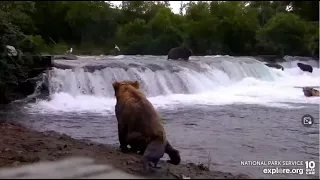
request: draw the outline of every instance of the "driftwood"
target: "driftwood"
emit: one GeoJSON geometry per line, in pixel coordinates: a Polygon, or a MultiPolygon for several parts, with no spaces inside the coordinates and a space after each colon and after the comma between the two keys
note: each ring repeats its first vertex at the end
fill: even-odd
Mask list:
{"type": "Polygon", "coordinates": [[[72,157],[74,158],[69,158],[58,161],[37,162],[37,163],[21,166],[22,167],[4,168],[0,169],[0,179],[62,179],[77,179],[138,179],[142,179],[141,177],[129,174],[114,168],[112,166],[108,165],[95,164],[93,159],[88,158],[76,157],[72,157]]]}

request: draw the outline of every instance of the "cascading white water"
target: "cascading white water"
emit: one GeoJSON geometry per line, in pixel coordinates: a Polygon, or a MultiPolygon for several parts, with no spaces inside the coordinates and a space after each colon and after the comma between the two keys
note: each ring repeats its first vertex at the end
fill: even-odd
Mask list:
{"type": "MultiPolygon", "coordinates": [[[[249,58],[229,58],[217,57],[203,61],[175,64],[174,62],[162,61],[153,62],[147,61],[141,62],[136,66],[127,69],[122,67],[109,67],[108,64],[113,63],[117,63],[117,61],[109,61],[105,62],[105,68],[100,70],[95,70],[92,72],[86,72],[84,68],[66,69],[62,69],[54,68],[50,73],[49,78],[50,90],[51,94],[59,92],[65,92],[72,95],[89,94],[96,96],[114,97],[114,93],[112,87],[112,82],[124,80],[138,80],[147,96],[152,97],[161,95],[180,94],[193,94],[211,91],[215,88],[235,82],[247,77],[252,77],[257,79],[273,81],[275,74],[261,63],[249,58]],[[176,71],[167,68],[168,65],[176,67],[176,71]],[[158,70],[153,70],[152,66],[157,66],[158,70]]],[[[134,59],[126,62],[135,63],[134,59]]]]}
{"type": "Polygon", "coordinates": [[[319,97],[308,98],[304,96],[301,88],[296,88],[296,86],[320,86],[320,72],[319,68],[315,67],[313,73],[305,72],[301,71],[298,67],[285,68],[284,71],[268,67],[253,58],[222,56],[191,57],[191,61],[187,62],[179,61],[167,61],[166,57],[152,56],[114,56],[112,57],[81,57],[80,60],[67,61],[61,60],[55,62],[57,67],[62,68],[55,68],[48,73],[48,80],[50,95],[49,100],[40,100],[30,105],[29,111],[38,113],[67,112],[94,112],[99,113],[114,114],[114,110],[115,100],[112,85],[113,81],[130,80],[138,80],[143,91],[151,102],[157,108],[175,108],[178,103],[178,106],[191,105],[224,105],[237,103],[248,104],[257,104],[276,107],[295,108],[291,103],[298,103],[297,107],[302,107],[301,104],[319,104],[319,97]],[[67,66],[72,69],[60,69],[67,66]]]}

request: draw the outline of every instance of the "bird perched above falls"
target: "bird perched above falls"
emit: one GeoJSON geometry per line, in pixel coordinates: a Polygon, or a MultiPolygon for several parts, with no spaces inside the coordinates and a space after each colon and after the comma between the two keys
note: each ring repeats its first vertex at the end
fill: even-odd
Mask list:
{"type": "Polygon", "coordinates": [[[73,48],[69,48],[71,49],[67,51],[66,54],[72,54],[73,48]]]}
{"type": "Polygon", "coordinates": [[[116,48],[119,52],[120,50],[120,49],[115,43],[115,50],[116,48]]]}

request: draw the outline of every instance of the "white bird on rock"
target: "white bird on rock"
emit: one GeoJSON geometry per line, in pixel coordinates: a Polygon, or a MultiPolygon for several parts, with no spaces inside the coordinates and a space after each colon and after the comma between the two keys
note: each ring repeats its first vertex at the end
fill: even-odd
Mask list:
{"type": "Polygon", "coordinates": [[[71,54],[73,50],[73,48],[69,48],[71,49],[66,52],[67,54],[71,54]]]}
{"type": "Polygon", "coordinates": [[[119,52],[120,50],[120,49],[115,43],[115,50],[116,48],[119,52]]]}

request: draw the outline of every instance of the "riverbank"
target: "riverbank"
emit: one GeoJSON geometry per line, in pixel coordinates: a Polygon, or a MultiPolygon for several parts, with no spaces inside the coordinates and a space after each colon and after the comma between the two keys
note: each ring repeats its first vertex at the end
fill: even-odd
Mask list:
{"type": "Polygon", "coordinates": [[[184,164],[183,163],[177,166],[168,164],[163,161],[160,164],[161,168],[157,173],[147,174],[143,171],[141,161],[141,156],[134,154],[125,154],[120,152],[117,148],[84,140],[77,140],[65,135],[61,135],[55,132],[39,132],[28,129],[20,125],[11,123],[6,123],[2,122],[0,125],[0,167],[10,167],[19,166],[40,161],[54,161],[68,157],[79,156],[89,157],[95,159],[96,163],[109,164],[126,172],[132,174],[146,176],[153,178],[181,178],[183,175],[192,178],[201,178],[210,179],[223,178],[221,179],[247,178],[243,175],[238,175],[236,176],[230,173],[214,171],[210,171],[203,165],[197,165],[192,163],[184,164]]]}

